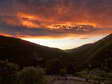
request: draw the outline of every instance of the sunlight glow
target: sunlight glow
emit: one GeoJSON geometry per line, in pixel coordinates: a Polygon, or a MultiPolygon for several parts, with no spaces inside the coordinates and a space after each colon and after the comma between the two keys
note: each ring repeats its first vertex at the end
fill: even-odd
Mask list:
{"type": "Polygon", "coordinates": [[[21,38],[23,39],[34,43],[46,46],[51,47],[63,49],[65,50],[66,49],[70,49],[75,48],[81,46],[85,44],[92,43],[98,40],[103,38],[104,37],[106,36],[96,36],[98,37],[89,38],[85,39],[77,38],[70,37],[72,38],[68,37],[70,38],[66,38],[60,39],[62,38],[58,39],[46,39],[42,38],[44,39],[38,38],[21,38]]]}

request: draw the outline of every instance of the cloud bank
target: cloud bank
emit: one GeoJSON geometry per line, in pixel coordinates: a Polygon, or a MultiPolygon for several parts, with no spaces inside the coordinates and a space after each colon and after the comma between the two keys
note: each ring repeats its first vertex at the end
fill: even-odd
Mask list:
{"type": "Polygon", "coordinates": [[[105,34],[112,33],[112,10],[112,1],[110,0],[0,0],[0,33],[2,33],[14,36],[23,37],[30,37],[28,36],[35,37],[63,37],[77,35],[92,35],[105,34]],[[77,25],[88,25],[86,29],[85,26],[82,28],[78,27],[77,29],[77,25]],[[72,25],[76,25],[75,27],[72,25]],[[89,29],[88,27],[89,25],[89,29]]]}

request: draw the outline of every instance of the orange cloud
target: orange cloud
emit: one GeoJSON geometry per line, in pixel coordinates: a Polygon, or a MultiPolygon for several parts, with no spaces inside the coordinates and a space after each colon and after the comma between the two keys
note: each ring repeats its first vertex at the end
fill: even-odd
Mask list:
{"type": "Polygon", "coordinates": [[[0,36],[3,36],[12,37],[12,35],[3,33],[0,33],[0,36]]]}
{"type": "Polygon", "coordinates": [[[18,12],[17,15],[18,18],[31,20],[37,20],[37,16],[35,16],[33,15],[20,12],[18,12]]]}
{"type": "MultiPolygon", "coordinates": [[[[53,16],[51,20],[50,16],[49,18],[44,18],[41,16],[34,14],[35,15],[26,13],[18,12],[16,16],[18,16],[12,19],[8,19],[10,18],[5,19],[5,22],[9,24],[20,26],[24,26],[28,28],[39,28],[37,27],[42,28],[55,29],[57,28],[53,26],[58,25],[65,26],[80,25],[90,25],[96,27],[99,25],[97,23],[89,22],[84,21],[86,22],[82,21],[82,22],[68,21],[63,21],[59,20],[61,21],[56,20],[56,19],[55,15],[53,19],[53,16]]],[[[61,13],[61,8],[60,11],[61,13]]],[[[63,15],[63,12],[62,13],[63,15]]]]}
{"type": "Polygon", "coordinates": [[[8,7],[5,7],[6,10],[4,10],[4,9],[0,8],[0,15],[2,15],[0,18],[1,23],[3,21],[3,22],[7,23],[5,25],[9,25],[7,27],[12,26],[8,29],[8,28],[6,28],[6,30],[2,28],[0,31],[12,34],[14,35],[16,35],[16,32],[20,32],[21,36],[19,35],[21,37],[21,36],[27,36],[28,35],[32,37],[41,37],[41,38],[43,37],[43,38],[48,37],[51,38],[52,36],[54,38],[56,37],[60,38],[60,37],[63,37],[64,38],[64,35],[66,38],[67,36],[76,36],[76,34],[79,36],[81,35],[89,35],[92,36],[92,35],[98,35],[98,34],[108,34],[108,33],[111,33],[112,30],[111,29],[112,28],[112,24],[111,23],[112,22],[112,11],[111,11],[111,7],[112,7],[111,3],[112,3],[112,1],[111,0],[32,0],[31,2],[30,0],[16,0],[15,2],[11,1],[15,4],[13,4],[13,8],[8,8],[8,7]],[[88,25],[94,27],[94,29],[91,28],[89,28],[90,31],[88,31],[88,27],[87,30],[82,27],[81,25],[88,25]],[[79,28],[77,28],[77,30],[75,30],[76,27],[74,25],[78,25],[79,28]],[[10,32],[9,31],[7,32],[7,30],[10,30],[10,32]],[[1,17],[2,17],[2,21],[1,21],[1,17]],[[2,17],[4,15],[4,17],[2,17]],[[13,28],[13,26],[15,27],[13,28]],[[16,28],[17,26],[18,28],[16,28]],[[10,29],[12,29],[11,31],[10,29]],[[15,30],[13,31],[13,29],[15,30]],[[24,32],[22,30],[24,30],[24,32]]]}
{"type": "Polygon", "coordinates": [[[27,21],[23,20],[22,22],[21,20],[21,25],[29,28],[36,28],[40,27],[40,26],[30,21],[27,21]]]}

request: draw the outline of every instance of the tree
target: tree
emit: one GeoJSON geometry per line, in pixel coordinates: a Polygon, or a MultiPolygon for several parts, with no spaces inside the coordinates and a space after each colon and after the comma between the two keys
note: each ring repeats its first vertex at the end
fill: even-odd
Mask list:
{"type": "Polygon", "coordinates": [[[17,64],[11,63],[7,61],[0,61],[0,84],[15,84],[16,78],[16,72],[18,71],[19,67],[17,64]]]}
{"type": "Polygon", "coordinates": [[[45,80],[44,73],[43,69],[39,68],[29,67],[27,67],[25,68],[17,73],[18,82],[17,80],[18,83],[16,84],[45,84],[45,80]]]}

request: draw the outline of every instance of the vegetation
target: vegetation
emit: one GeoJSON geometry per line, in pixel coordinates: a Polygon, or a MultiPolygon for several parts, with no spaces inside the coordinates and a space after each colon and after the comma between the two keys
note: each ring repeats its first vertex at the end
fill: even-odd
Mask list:
{"type": "Polygon", "coordinates": [[[77,76],[84,78],[85,78],[85,79],[87,82],[92,80],[92,82],[94,82],[98,84],[106,83],[107,82],[111,82],[112,83],[111,79],[112,81],[112,73],[111,75],[112,72],[106,72],[101,70],[97,68],[98,69],[91,69],[93,70],[87,69],[83,70],[79,72],[77,72],[77,76]]]}
{"type": "Polygon", "coordinates": [[[46,84],[45,79],[45,77],[43,69],[39,68],[31,67],[26,67],[22,69],[19,68],[17,64],[16,66],[16,64],[4,61],[0,61],[0,84],[46,84]]]}
{"type": "Polygon", "coordinates": [[[46,84],[46,81],[45,81],[43,69],[31,67],[27,67],[17,73],[17,79],[18,79],[17,83],[20,84],[46,84]]]}
{"type": "Polygon", "coordinates": [[[17,72],[19,67],[18,66],[18,65],[5,61],[0,61],[0,84],[14,84],[16,80],[16,72],[17,72]]]}
{"type": "Polygon", "coordinates": [[[67,74],[72,74],[72,75],[76,74],[79,76],[84,78],[88,81],[89,79],[97,81],[100,83],[105,81],[110,82],[112,81],[110,81],[112,78],[112,54],[112,35],[110,35],[105,38],[93,44],[90,44],[79,47],[80,48],[65,51],[57,49],[51,48],[46,47],[38,45],[22,40],[14,38],[4,37],[0,37],[0,80],[0,84],[44,84],[46,83],[45,77],[45,74],[48,75],[61,75],[63,76],[67,74]],[[37,68],[37,66],[40,67],[42,68],[37,68]]]}

